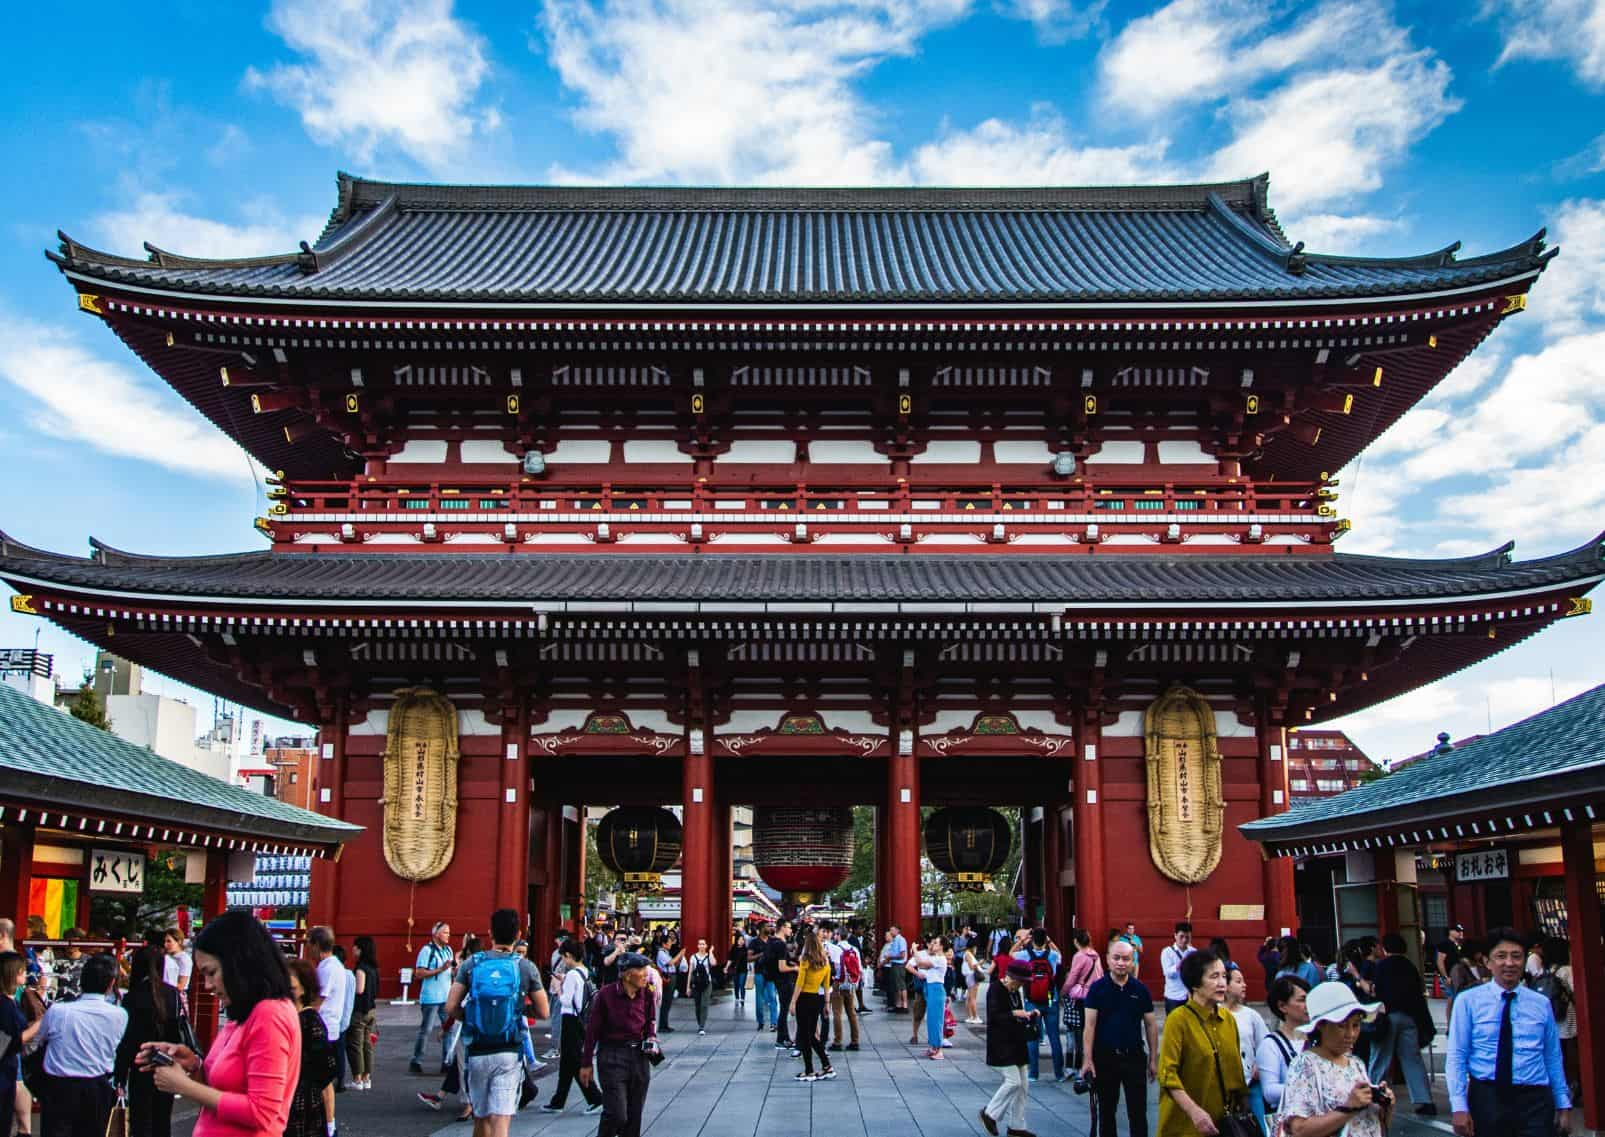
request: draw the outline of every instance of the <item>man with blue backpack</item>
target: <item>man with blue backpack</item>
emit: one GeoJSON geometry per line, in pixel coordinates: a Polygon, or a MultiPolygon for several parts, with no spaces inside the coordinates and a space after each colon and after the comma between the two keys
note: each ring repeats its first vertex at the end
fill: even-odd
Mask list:
{"type": "Polygon", "coordinates": [[[512,949],[519,936],[519,917],[512,909],[499,909],[490,916],[492,949],[476,954],[460,966],[447,998],[443,1018],[448,1025],[459,1018],[463,1023],[466,1088],[474,1119],[474,1137],[507,1137],[511,1120],[519,1107],[526,1064],[533,1066],[533,1048],[523,1010],[527,997],[541,1019],[548,1015],[548,1000],[536,965],[512,949]]]}
{"type": "Polygon", "coordinates": [[[1040,926],[1032,929],[1029,940],[1023,948],[1014,952],[1013,958],[1028,965],[1031,973],[1024,990],[1026,1008],[1039,1012],[1036,1029],[1028,1040],[1029,1080],[1038,1080],[1039,1057],[1041,1036],[1045,1031],[1050,1044],[1054,1077],[1056,1081],[1064,1079],[1065,1065],[1062,1041],[1059,1032],[1059,1015],[1057,977],[1063,956],[1051,940],[1046,929],[1040,926]]]}

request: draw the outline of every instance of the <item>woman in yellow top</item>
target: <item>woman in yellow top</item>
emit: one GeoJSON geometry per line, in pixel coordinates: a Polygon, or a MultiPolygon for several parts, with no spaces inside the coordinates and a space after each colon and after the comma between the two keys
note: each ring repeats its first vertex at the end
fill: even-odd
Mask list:
{"type": "Polygon", "coordinates": [[[807,1082],[834,1078],[836,1074],[831,1065],[824,1045],[819,1036],[819,1028],[831,982],[831,964],[823,943],[830,933],[821,925],[807,937],[800,955],[790,1010],[796,1021],[796,1044],[801,1050],[804,1061],[804,1071],[796,1075],[797,1080],[807,1082]],[[822,1070],[816,1075],[813,1067],[815,1054],[819,1058],[822,1070]]]}
{"type": "Polygon", "coordinates": [[[1160,1087],[1158,1137],[1216,1137],[1219,1131],[1217,1123],[1227,1113],[1230,1097],[1242,1101],[1247,1095],[1235,1018],[1221,1011],[1227,992],[1226,965],[1207,949],[1190,953],[1181,964],[1181,978],[1188,990],[1188,999],[1165,1019],[1158,1068],[1158,1082],[1160,1087]]]}

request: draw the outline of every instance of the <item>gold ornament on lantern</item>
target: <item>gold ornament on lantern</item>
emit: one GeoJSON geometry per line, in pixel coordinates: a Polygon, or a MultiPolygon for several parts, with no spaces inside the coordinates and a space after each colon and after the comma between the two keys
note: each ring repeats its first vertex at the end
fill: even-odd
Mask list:
{"type": "Polygon", "coordinates": [[[384,767],[383,829],[385,862],[397,876],[415,883],[440,875],[450,864],[454,851],[459,749],[456,710],[445,697],[426,687],[399,690],[389,715],[384,767]]]}
{"type": "Polygon", "coordinates": [[[1225,811],[1220,756],[1217,745],[1213,709],[1196,691],[1178,685],[1170,689],[1150,706],[1145,715],[1147,793],[1150,854],[1155,865],[1164,876],[1185,885],[1205,881],[1220,862],[1225,811]]]}

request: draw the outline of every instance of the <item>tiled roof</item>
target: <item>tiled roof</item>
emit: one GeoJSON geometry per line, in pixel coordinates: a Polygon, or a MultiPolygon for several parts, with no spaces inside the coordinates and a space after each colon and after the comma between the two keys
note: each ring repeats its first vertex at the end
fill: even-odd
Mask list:
{"type": "Polygon", "coordinates": [[[1019,189],[711,189],[434,186],[373,182],[341,175],[339,204],[319,241],[297,253],[223,261],[190,258],[151,248],[148,262],[101,253],[63,236],[58,262],[64,269],[114,282],[179,292],[324,300],[466,301],[600,305],[694,303],[1065,303],[1107,301],[1286,300],[1395,295],[1462,288],[1538,270],[1547,259],[1541,234],[1508,250],[1457,261],[1454,246],[1422,256],[1386,259],[1322,256],[1288,245],[1265,201],[1267,177],[1211,185],[1019,189]]]}
{"type": "MultiPolygon", "coordinates": [[[[1579,785],[1605,797],[1605,688],[1604,684],[1520,722],[1447,751],[1420,758],[1382,778],[1333,797],[1304,802],[1287,811],[1239,826],[1249,838],[1281,845],[1321,841],[1385,831],[1400,823],[1423,829],[1436,818],[1471,814],[1500,815],[1519,805],[1518,816],[1546,798],[1558,803],[1564,794],[1579,785]]],[[[1483,826],[1482,836],[1497,835],[1483,826]]]]}
{"type": "Polygon", "coordinates": [[[310,812],[203,774],[79,720],[64,711],[31,698],[8,685],[0,684],[0,771],[4,796],[41,805],[108,812],[133,819],[200,828],[238,837],[313,845],[337,844],[358,836],[362,828],[310,812]]]}
{"type": "Polygon", "coordinates": [[[956,555],[880,556],[798,554],[665,556],[459,553],[254,553],[200,557],[145,557],[99,547],[92,558],[66,557],[30,548],[0,534],[0,576],[118,594],[149,593],[178,599],[211,597],[267,600],[526,603],[542,602],[1046,602],[1069,605],[1185,602],[1199,604],[1300,601],[1335,603],[1422,599],[1452,600],[1594,582],[1604,573],[1599,539],[1554,556],[1511,564],[1507,547],[1476,557],[1432,561],[1364,556],[1226,556],[1117,554],[1073,557],[956,555]]]}

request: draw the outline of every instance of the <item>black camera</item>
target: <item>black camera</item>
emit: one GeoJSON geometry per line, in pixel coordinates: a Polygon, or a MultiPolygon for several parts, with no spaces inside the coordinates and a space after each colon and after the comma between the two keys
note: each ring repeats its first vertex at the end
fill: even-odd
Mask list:
{"type": "Polygon", "coordinates": [[[641,1048],[651,1066],[655,1067],[663,1061],[665,1056],[658,1043],[654,1038],[641,1041],[641,1048]]]}
{"type": "Polygon", "coordinates": [[[1085,1094],[1092,1090],[1094,1083],[1094,1075],[1077,1071],[1071,1079],[1071,1087],[1074,1093],[1078,1095],[1085,1094]]]}

